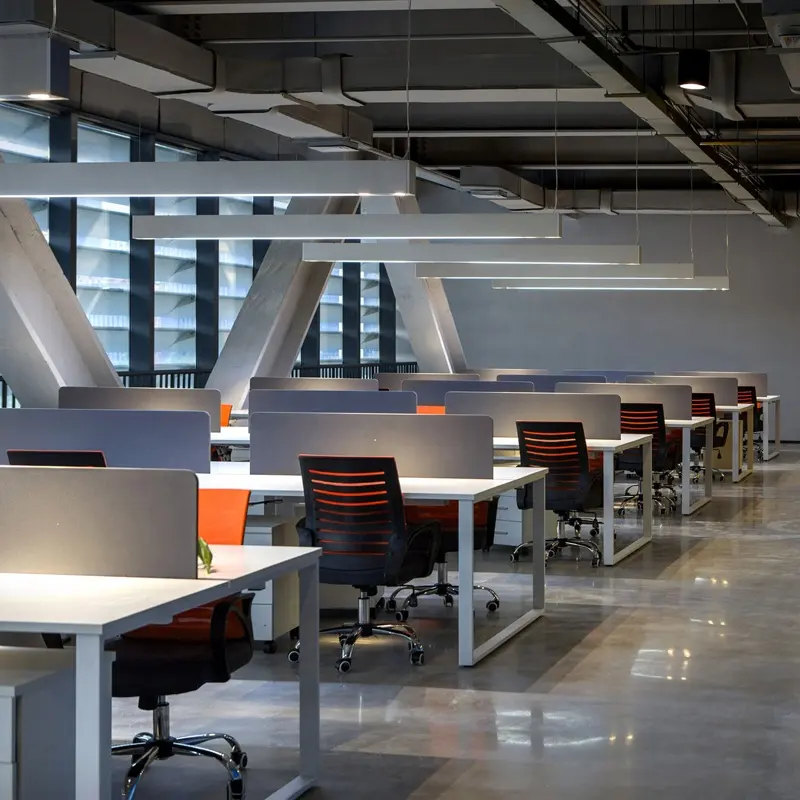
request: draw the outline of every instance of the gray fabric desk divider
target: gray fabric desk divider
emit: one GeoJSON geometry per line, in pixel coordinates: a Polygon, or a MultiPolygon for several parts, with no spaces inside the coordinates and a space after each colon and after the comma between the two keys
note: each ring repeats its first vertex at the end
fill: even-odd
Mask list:
{"type": "Polygon", "coordinates": [[[491,478],[493,474],[492,420],[485,416],[448,417],[444,415],[289,413],[260,413],[250,416],[251,455],[250,474],[298,475],[299,471],[298,455],[303,454],[365,456],[391,456],[395,458],[400,476],[427,478],[491,478]]]}
{"type": "Polygon", "coordinates": [[[72,409],[0,409],[0,464],[7,464],[7,449],[58,450],[101,450],[109,467],[182,469],[205,473],[210,472],[210,439],[209,416],[206,412],[195,411],[76,410],[72,409]]]}
{"type": "Polygon", "coordinates": [[[633,383],[645,382],[655,384],[678,384],[691,386],[693,392],[702,393],[714,393],[716,406],[726,405],[731,406],[738,404],[738,381],[734,378],[722,378],[692,375],[654,375],[652,376],[634,376],[627,381],[633,383]]]}
{"type": "Polygon", "coordinates": [[[271,390],[251,392],[249,398],[249,414],[265,412],[317,412],[340,413],[403,413],[416,414],[417,398],[413,392],[406,391],[392,392],[366,391],[320,391],[271,390]]]}
{"type": "Polygon", "coordinates": [[[505,384],[494,381],[467,381],[421,380],[412,379],[403,382],[403,390],[416,393],[418,406],[445,406],[445,396],[450,392],[534,392],[534,385],[531,381],[523,382],[509,382],[505,384]]]}
{"type": "Polygon", "coordinates": [[[544,369],[521,369],[509,368],[505,369],[489,368],[480,368],[476,369],[468,369],[466,372],[477,373],[481,380],[492,381],[496,381],[499,375],[507,375],[514,374],[529,375],[546,374],[548,371],[544,369]]]}
{"type": "Polygon", "coordinates": [[[663,405],[665,419],[687,420],[692,418],[692,388],[688,385],[660,385],[640,383],[570,383],[557,384],[556,391],[562,393],[595,394],[610,394],[619,396],[622,403],[658,403],[663,405]]]}
{"type": "Polygon", "coordinates": [[[376,377],[378,381],[380,389],[385,390],[398,391],[402,389],[402,385],[404,381],[412,379],[425,380],[447,380],[451,381],[458,380],[480,380],[480,376],[475,373],[377,373],[376,377]]]}
{"type": "Polygon", "coordinates": [[[601,375],[605,377],[606,381],[611,382],[624,382],[630,376],[634,376],[639,375],[644,376],[656,374],[654,371],[626,370],[601,370],[564,370],[565,374],[571,375],[601,375]]]}
{"type": "Polygon", "coordinates": [[[490,416],[494,423],[494,435],[498,437],[517,437],[516,421],[582,421],[586,438],[605,439],[619,439],[621,434],[620,401],[618,395],[537,393],[473,393],[451,392],[446,396],[446,416],[465,414],[490,416]]]}
{"type": "Polygon", "coordinates": [[[557,374],[537,374],[533,375],[515,374],[503,374],[498,376],[497,382],[525,381],[527,380],[533,382],[537,392],[555,392],[557,384],[567,382],[579,382],[602,383],[606,382],[605,376],[601,374],[583,375],[557,374]]]}
{"type": "Polygon", "coordinates": [[[0,548],[4,571],[21,573],[89,575],[187,579],[197,577],[197,510],[198,480],[193,472],[177,470],[77,469],[71,468],[0,467],[0,548]]]}
{"type": "Polygon", "coordinates": [[[687,374],[709,377],[729,377],[736,378],[739,386],[754,386],[758,397],[768,396],[768,378],[767,373],[760,372],[710,371],[703,371],[701,372],[688,372],[687,374]]]}
{"type": "Polygon", "coordinates": [[[338,391],[377,391],[379,387],[377,379],[325,378],[279,377],[252,377],[250,381],[250,391],[273,390],[315,390],[338,391]]]}
{"type": "Polygon", "coordinates": [[[216,389],[172,389],[150,388],[94,387],[65,387],[59,389],[59,408],[66,409],[149,410],[170,411],[203,411],[209,414],[211,431],[220,431],[221,392],[216,389]]]}

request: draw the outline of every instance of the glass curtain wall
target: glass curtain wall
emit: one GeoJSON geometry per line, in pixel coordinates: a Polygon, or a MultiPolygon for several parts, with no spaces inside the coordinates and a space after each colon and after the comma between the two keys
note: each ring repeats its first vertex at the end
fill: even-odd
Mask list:
{"type": "MultiPolygon", "coordinates": [[[[249,240],[219,240],[219,347],[221,351],[253,281],[253,243],[249,240]]],[[[253,215],[253,197],[220,196],[219,201],[219,215],[253,215]]]]}
{"type": "MultiPolygon", "coordinates": [[[[129,335],[130,325],[130,201],[126,198],[82,198],[77,199],[77,272],[76,287],[79,300],[114,366],[121,370],[128,369],[130,361],[129,335]]],[[[101,162],[126,162],[130,160],[130,136],[86,125],[78,125],[77,161],[82,163],[101,162]]]]}
{"type": "MultiPolygon", "coordinates": [[[[154,363],[156,369],[187,369],[196,367],[196,307],[197,285],[196,277],[197,257],[196,242],[184,240],[158,240],[155,245],[155,346],[154,363]]],[[[155,202],[155,215],[194,215],[196,211],[196,200],[192,197],[156,197],[155,202]]],[[[180,162],[197,160],[197,153],[164,145],[155,145],[155,162],[180,162]]]]}
{"type": "Polygon", "coordinates": [[[379,338],[380,329],[379,320],[380,298],[380,264],[370,262],[361,264],[360,338],[360,351],[362,363],[375,362],[380,361],[379,338]]]}

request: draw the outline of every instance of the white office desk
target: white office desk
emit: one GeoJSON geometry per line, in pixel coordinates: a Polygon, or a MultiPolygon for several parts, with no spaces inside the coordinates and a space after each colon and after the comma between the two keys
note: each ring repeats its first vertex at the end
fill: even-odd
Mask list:
{"type": "MultiPolygon", "coordinates": [[[[641,446],[643,450],[643,483],[645,487],[652,485],[652,435],[624,434],[618,439],[586,439],[588,451],[603,452],[603,527],[602,536],[603,565],[612,566],[652,541],[652,493],[644,490],[643,517],[643,530],[641,536],[619,551],[615,552],[614,531],[615,516],[614,501],[614,455],[629,449],[641,446]]],[[[519,450],[519,445],[517,437],[494,437],[494,450],[519,450]]]]}
{"type": "Polygon", "coordinates": [[[250,447],[250,435],[248,426],[229,426],[222,427],[220,431],[212,431],[210,435],[210,442],[212,446],[231,446],[250,447]]]}
{"type": "Polygon", "coordinates": [[[736,405],[716,405],[717,413],[731,417],[731,476],[734,483],[738,482],[752,474],[754,467],[754,404],[740,404],[736,405]],[[743,414],[747,414],[748,422],[747,445],[747,466],[740,465],[740,430],[741,418],[743,414]]]}
{"type": "Polygon", "coordinates": [[[683,515],[693,514],[712,500],[713,485],[712,460],[713,449],[710,445],[713,441],[714,417],[693,417],[692,419],[682,420],[671,419],[665,420],[666,428],[680,429],[682,433],[681,502],[683,515]],[[692,504],[691,497],[691,431],[702,427],[705,428],[706,442],[710,444],[704,449],[704,495],[692,504]]]}
{"type": "Polygon", "coordinates": [[[284,799],[297,797],[315,784],[319,756],[318,569],[318,549],[287,548],[283,554],[273,547],[273,561],[270,565],[253,554],[254,570],[248,573],[250,553],[238,559],[215,546],[221,580],[212,575],[202,580],[184,580],[0,573],[0,632],[73,634],[76,642],[75,689],[76,693],[75,798],[99,798],[111,797],[111,654],[105,653],[105,641],[145,625],[169,623],[176,614],[237,592],[237,586],[272,579],[288,572],[299,571],[301,592],[301,626],[304,636],[304,655],[310,647],[311,655],[300,666],[301,774],[271,797],[284,799]]]}
{"type": "MultiPolygon", "coordinates": [[[[486,642],[475,648],[474,603],[458,602],[459,666],[473,666],[544,614],[545,604],[545,483],[546,469],[498,468],[494,470],[492,479],[400,478],[404,498],[409,501],[455,500],[459,502],[459,547],[458,560],[459,582],[464,586],[474,585],[474,504],[528,484],[533,484],[534,509],[523,511],[522,529],[525,541],[533,541],[533,601],[531,609],[486,642]]],[[[301,476],[271,475],[250,475],[248,462],[214,462],[210,474],[198,474],[199,488],[239,488],[274,497],[304,497],[301,476]]]]}
{"type": "Polygon", "coordinates": [[[781,451],[780,412],[780,395],[768,395],[756,398],[762,404],[763,416],[762,449],[764,462],[770,460],[778,455],[781,451]],[[774,440],[774,447],[771,446],[770,440],[774,440]]]}

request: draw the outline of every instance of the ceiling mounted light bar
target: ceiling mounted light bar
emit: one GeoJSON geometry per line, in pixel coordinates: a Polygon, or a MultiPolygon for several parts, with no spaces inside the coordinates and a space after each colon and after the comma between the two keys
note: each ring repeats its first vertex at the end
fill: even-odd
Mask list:
{"type": "Polygon", "coordinates": [[[0,164],[0,198],[57,197],[214,197],[222,195],[256,196],[406,196],[415,192],[415,166],[412,161],[294,161],[290,162],[236,161],[160,163],[88,163],[0,164]]]}
{"type": "Polygon", "coordinates": [[[635,245],[614,246],[606,245],[494,244],[477,244],[421,243],[413,244],[391,243],[371,244],[309,243],[303,245],[303,260],[309,262],[363,262],[434,264],[558,264],[589,265],[623,264],[639,265],[641,257],[640,248],[635,245]]]}
{"type": "Polygon", "coordinates": [[[633,280],[594,280],[576,284],[575,280],[547,279],[539,281],[495,281],[492,285],[493,289],[527,290],[542,291],[548,290],[599,291],[729,291],[729,276],[699,276],[691,279],[633,280]]]}
{"type": "Polygon", "coordinates": [[[561,217],[555,214],[496,214],[490,214],[324,215],[160,216],[133,216],[133,239],[210,240],[346,240],[355,239],[368,240],[461,239],[482,240],[561,238],[561,217]]]}
{"type": "Polygon", "coordinates": [[[616,265],[551,264],[547,265],[515,264],[504,265],[468,264],[450,264],[416,265],[416,274],[417,278],[428,278],[466,280],[504,280],[556,279],[570,281],[580,280],[593,281],[606,281],[632,279],[646,281],[669,279],[674,280],[686,280],[694,277],[694,265],[690,263],[676,264],[616,265]]]}

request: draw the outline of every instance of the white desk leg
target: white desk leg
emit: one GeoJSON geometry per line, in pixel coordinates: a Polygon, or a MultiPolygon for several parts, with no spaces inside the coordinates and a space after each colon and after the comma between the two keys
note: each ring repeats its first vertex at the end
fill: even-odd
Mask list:
{"type": "Polygon", "coordinates": [[[318,772],[320,753],[320,684],[319,661],[319,595],[318,560],[312,565],[299,571],[300,610],[300,639],[302,643],[302,655],[299,667],[300,780],[303,784],[302,792],[315,784],[318,772]]]}
{"type": "Polygon", "coordinates": [[[653,483],[652,476],[652,439],[642,446],[643,470],[643,539],[648,540],[652,539],[653,516],[653,492],[652,487],[653,483]]]}
{"type": "Polygon", "coordinates": [[[780,399],[777,399],[774,403],[774,415],[773,419],[774,437],[774,447],[772,455],[774,458],[781,450],[781,422],[780,399]]]}
{"type": "Polygon", "coordinates": [[[533,603],[533,609],[543,611],[545,607],[545,586],[546,574],[545,543],[546,534],[545,527],[546,480],[540,480],[530,485],[533,496],[533,508],[524,510],[522,527],[523,531],[523,541],[526,541],[525,535],[530,533],[530,539],[533,543],[532,557],[533,603]]]}
{"type": "Polygon", "coordinates": [[[606,450],[603,455],[603,565],[610,566],[615,563],[615,551],[614,528],[615,519],[614,498],[614,452],[606,450]]]}
{"type": "Polygon", "coordinates": [[[731,469],[733,482],[738,482],[741,470],[740,465],[741,448],[740,433],[740,416],[738,410],[731,413],[731,435],[732,439],[731,450],[731,469]]]}
{"type": "Polygon", "coordinates": [[[771,403],[767,401],[762,403],[763,418],[762,447],[763,460],[766,461],[771,458],[770,449],[770,440],[772,433],[772,422],[771,403]]]}
{"type": "Polygon", "coordinates": [[[706,432],[705,437],[706,445],[703,450],[704,456],[704,475],[705,497],[709,499],[712,497],[713,487],[713,442],[715,423],[713,419],[706,424],[705,429],[706,432]]]}
{"type": "Polygon", "coordinates": [[[458,563],[459,583],[462,588],[458,605],[458,649],[460,666],[474,666],[474,608],[472,587],[475,583],[474,578],[474,504],[470,501],[462,499],[459,503],[459,540],[458,563]]]}
{"type": "Polygon", "coordinates": [[[112,656],[105,653],[103,636],[80,634],[76,637],[75,689],[76,693],[75,798],[107,799],[111,794],[111,670],[112,656]]]}
{"type": "Polygon", "coordinates": [[[681,474],[682,514],[685,515],[692,513],[691,493],[691,428],[682,428],[682,463],[681,474]]]}
{"type": "Polygon", "coordinates": [[[754,436],[755,416],[755,408],[754,406],[746,412],[747,418],[748,435],[747,446],[747,470],[748,474],[753,472],[755,459],[755,440],[754,436]]]}

